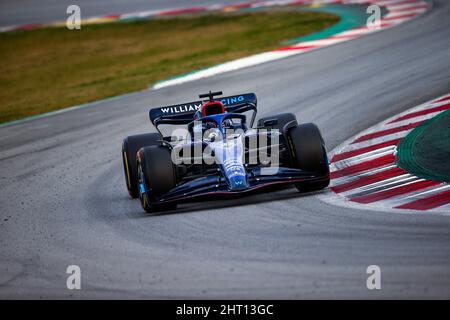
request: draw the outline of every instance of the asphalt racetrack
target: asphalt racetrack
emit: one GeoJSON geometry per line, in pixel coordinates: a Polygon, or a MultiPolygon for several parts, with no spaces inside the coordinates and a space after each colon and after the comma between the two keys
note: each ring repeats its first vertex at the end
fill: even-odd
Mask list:
{"type": "Polygon", "coordinates": [[[115,14],[123,14],[141,11],[155,10],[208,5],[216,3],[225,4],[232,4],[244,2],[241,0],[195,0],[195,4],[193,0],[125,0],[79,0],[75,1],[69,0],[41,0],[37,1],[31,0],[2,0],[0,3],[0,27],[20,24],[28,24],[50,22],[65,21],[67,18],[66,10],[69,5],[76,4],[81,8],[81,19],[97,16],[101,16],[115,14]]]}
{"type": "Polygon", "coordinates": [[[301,122],[316,122],[321,129],[329,150],[358,132],[406,109],[450,91],[450,2],[434,0],[434,7],[423,16],[391,29],[301,55],[169,88],[133,94],[85,108],[0,129],[0,242],[0,298],[7,298],[270,298],[450,298],[450,217],[430,214],[402,214],[350,209],[324,203],[313,194],[299,195],[293,188],[234,200],[181,205],[178,211],[162,215],[145,215],[138,201],[129,201],[125,186],[120,153],[121,141],[125,136],[153,130],[147,117],[148,107],[188,101],[207,90],[223,90],[226,95],[254,91],[259,97],[259,116],[293,111],[301,122]],[[70,291],[66,288],[66,267],[73,264],[81,266],[82,290],[70,291]],[[366,286],[368,265],[379,265],[382,273],[382,290],[368,290],[366,286]]]}

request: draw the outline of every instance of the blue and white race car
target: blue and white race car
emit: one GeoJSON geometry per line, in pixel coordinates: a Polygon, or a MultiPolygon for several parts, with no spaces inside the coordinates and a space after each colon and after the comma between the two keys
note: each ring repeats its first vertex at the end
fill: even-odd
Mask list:
{"type": "Polygon", "coordinates": [[[255,129],[253,126],[257,111],[257,103],[256,94],[250,93],[227,97],[218,97],[223,92],[210,92],[199,96],[202,100],[158,108],[151,109],[149,113],[150,119],[158,132],[130,136],[124,139],[122,146],[122,155],[127,188],[131,198],[139,198],[145,211],[150,212],[175,209],[177,205],[191,200],[210,199],[215,197],[240,195],[275,185],[293,184],[299,191],[309,191],[322,189],[328,186],[330,179],[329,166],[324,142],[320,132],[316,125],[309,123],[299,125],[295,116],[289,112],[259,119],[255,129]],[[176,129],[166,136],[161,132],[162,124],[176,129]]]}

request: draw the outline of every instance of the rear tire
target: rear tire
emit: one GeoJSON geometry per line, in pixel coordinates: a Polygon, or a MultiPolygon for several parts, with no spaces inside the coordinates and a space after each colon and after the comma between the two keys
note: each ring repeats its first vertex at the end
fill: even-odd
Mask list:
{"type": "Polygon", "coordinates": [[[296,126],[289,131],[289,147],[291,151],[293,166],[302,170],[314,172],[325,178],[323,180],[317,181],[304,182],[295,184],[296,188],[300,191],[311,191],[323,189],[329,185],[330,180],[329,165],[324,142],[320,131],[315,124],[309,123],[296,126]]]}
{"type": "Polygon", "coordinates": [[[123,141],[122,148],[122,154],[124,171],[127,189],[129,194],[131,198],[135,198],[139,197],[139,192],[137,182],[137,176],[136,155],[139,149],[146,146],[158,145],[161,143],[157,140],[162,140],[162,136],[158,133],[150,133],[146,134],[143,134],[126,137],[123,141]]]}
{"type": "Polygon", "coordinates": [[[175,167],[172,162],[170,150],[166,147],[162,146],[152,146],[141,148],[137,154],[137,169],[138,175],[137,182],[139,190],[139,197],[143,208],[146,212],[151,213],[156,211],[171,210],[176,208],[176,203],[166,204],[159,204],[155,203],[158,199],[160,197],[176,186],[176,178],[175,167]]]}

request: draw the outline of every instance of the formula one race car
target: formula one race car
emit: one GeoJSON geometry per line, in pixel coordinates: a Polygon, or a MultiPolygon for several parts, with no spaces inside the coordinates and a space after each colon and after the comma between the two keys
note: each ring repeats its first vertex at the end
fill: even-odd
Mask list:
{"type": "Polygon", "coordinates": [[[318,127],[312,123],[298,124],[295,116],[289,112],[259,119],[256,127],[252,129],[257,111],[257,98],[253,93],[217,98],[223,92],[211,92],[198,96],[203,100],[164,107],[151,109],[149,113],[150,120],[159,132],[130,136],[123,140],[122,152],[126,183],[131,198],[139,197],[143,208],[148,212],[175,209],[177,204],[195,199],[245,194],[268,186],[287,184],[293,184],[300,191],[309,191],[322,189],[328,186],[330,179],[329,166],[324,142],[318,127]],[[181,125],[169,135],[162,135],[161,125],[181,125]]]}

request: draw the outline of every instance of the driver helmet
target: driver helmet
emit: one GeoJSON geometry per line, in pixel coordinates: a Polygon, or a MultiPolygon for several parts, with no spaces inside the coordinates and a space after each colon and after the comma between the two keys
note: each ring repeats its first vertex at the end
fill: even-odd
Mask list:
{"type": "Polygon", "coordinates": [[[202,105],[201,109],[197,111],[194,117],[195,120],[200,119],[200,118],[212,115],[226,113],[225,108],[223,103],[219,101],[208,101],[202,105]]]}

